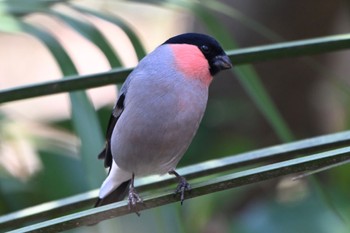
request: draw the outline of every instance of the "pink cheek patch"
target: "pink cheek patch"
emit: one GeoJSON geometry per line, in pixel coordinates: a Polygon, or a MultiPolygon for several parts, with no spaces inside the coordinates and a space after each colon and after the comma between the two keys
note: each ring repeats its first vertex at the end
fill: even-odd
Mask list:
{"type": "Polygon", "coordinates": [[[203,82],[203,84],[208,85],[212,82],[212,78],[209,71],[209,66],[208,62],[202,53],[197,47],[193,45],[179,44],[172,44],[171,47],[173,51],[174,55],[175,63],[178,70],[184,74],[186,78],[193,79],[197,79],[203,82]]]}

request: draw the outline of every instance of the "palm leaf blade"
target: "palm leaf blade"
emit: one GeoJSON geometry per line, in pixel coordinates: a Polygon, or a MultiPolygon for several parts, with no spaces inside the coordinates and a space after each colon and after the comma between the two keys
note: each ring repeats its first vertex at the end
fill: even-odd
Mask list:
{"type": "MultiPolygon", "coordinates": [[[[190,193],[186,193],[188,199],[232,188],[254,183],[287,175],[316,169],[345,161],[350,159],[350,146],[311,155],[279,162],[218,177],[214,179],[193,185],[190,193]]],[[[130,213],[127,201],[120,202],[97,208],[87,210],[46,221],[16,230],[10,232],[56,232],[70,229],[85,225],[93,224],[100,221],[128,214],[130,213]]],[[[139,210],[144,210],[179,201],[178,198],[174,197],[173,192],[169,191],[161,194],[153,195],[144,199],[143,205],[139,205],[139,210]]]]}
{"type": "MultiPolygon", "coordinates": [[[[237,65],[246,64],[251,62],[266,61],[285,57],[312,55],[320,53],[333,52],[350,48],[350,34],[340,34],[342,35],[329,36],[316,39],[310,39],[291,42],[287,42],[270,45],[258,46],[250,48],[237,49],[232,51],[228,51],[227,53],[232,61],[237,65]],[[299,52],[289,52],[295,49],[299,52]],[[313,49],[314,46],[318,49],[313,49]],[[287,53],[292,53],[291,56],[287,53]]],[[[131,69],[114,69],[110,71],[97,74],[81,76],[74,76],[66,77],[66,79],[30,85],[23,86],[2,90],[0,92],[0,103],[41,96],[45,95],[54,94],[96,87],[123,82],[128,74],[131,72],[131,69]]]]}
{"type": "MultiPolygon", "coordinates": [[[[273,173],[269,173],[269,179],[283,175],[289,165],[296,167],[288,172],[292,174],[302,171],[314,170],[328,165],[340,163],[349,158],[347,152],[350,139],[350,131],[343,132],[321,136],[284,144],[269,147],[219,159],[196,164],[178,169],[179,173],[185,176],[189,179],[203,177],[224,172],[231,171],[236,168],[255,165],[256,168],[243,171],[243,175],[248,173],[253,174],[257,177],[263,172],[271,172],[275,169],[280,169],[281,174],[273,173]],[[266,164],[274,161],[283,161],[272,164],[259,167],[261,163],[266,164]],[[314,155],[300,157],[295,159],[296,156],[311,154],[314,155]],[[328,159],[328,155],[335,160],[328,159]],[[298,163],[300,163],[301,168],[298,168],[298,163]],[[323,162],[326,156],[327,161],[323,162]]],[[[0,229],[4,229],[12,227],[16,227],[27,222],[43,219],[43,215],[47,218],[53,217],[71,210],[91,206],[97,197],[98,191],[94,190],[89,192],[52,202],[29,208],[24,210],[0,217],[0,229]]],[[[170,176],[162,176],[164,177],[143,178],[136,181],[139,191],[145,191],[172,184],[175,180],[170,176]]],[[[210,180],[205,183],[214,182],[210,180]]],[[[261,180],[254,180],[255,183],[261,180]]],[[[242,175],[242,172],[238,173],[242,175]]]]}

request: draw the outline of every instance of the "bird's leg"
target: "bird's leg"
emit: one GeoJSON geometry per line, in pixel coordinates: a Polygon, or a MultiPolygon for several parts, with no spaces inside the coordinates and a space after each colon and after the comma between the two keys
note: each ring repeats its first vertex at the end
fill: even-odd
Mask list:
{"type": "Polygon", "coordinates": [[[128,201],[129,210],[134,209],[136,214],[139,216],[140,216],[140,214],[137,209],[136,206],[137,203],[142,203],[142,200],[136,191],[136,190],[134,186],[134,174],[132,174],[132,177],[129,188],[128,201]]]}
{"type": "Polygon", "coordinates": [[[167,173],[174,175],[175,175],[179,182],[177,187],[174,193],[176,194],[180,193],[181,197],[180,195],[181,205],[182,205],[184,200],[185,192],[186,190],[190,190],[191,189],[190,185],[184,177],[178,174],[175,170],[172,170],[167,173]]]}

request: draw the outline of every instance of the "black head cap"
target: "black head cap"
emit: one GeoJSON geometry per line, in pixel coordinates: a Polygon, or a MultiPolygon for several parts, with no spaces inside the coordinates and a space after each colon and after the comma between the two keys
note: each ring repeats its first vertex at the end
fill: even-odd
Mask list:
{"type": "Polygon", "coordinates": [[[215,75],[220,71],[224,69],[228,69],[232,67],[230,60],[224,51],[219,43],[212,37],[204,34],[194,33],[184,33],[186,34],[181,34],[171,38],[164,42],[163,44],[189,44],[197,46],[201,51],[205,57],[208,61],[210,67],[210,71],[211,75],[215,75]]]}

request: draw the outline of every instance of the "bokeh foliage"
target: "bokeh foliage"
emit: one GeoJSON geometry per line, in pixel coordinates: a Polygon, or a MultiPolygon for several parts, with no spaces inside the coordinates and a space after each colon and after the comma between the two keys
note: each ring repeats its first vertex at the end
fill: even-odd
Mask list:
{"type": "MultiPolygon", "coordinates": [[[[349,231],[350,205],[346,198],[350,193],[347,187],[349,170],[347,165],[333,170],[314,181],[304,180],[297,184],[285,187],[279,181],[266,182],[197,198],[187,201],[182,208],[177,203],[145,211],[140,218],[130,215],[106,221],[97,227],[87,230],[104,232],[118,228],[122,232],[210,232],[212,228],[226,232],[345,232],[349,231]]],[[[40,149],[39,154],[46,169],[24,184],[0,170],[0,213],[3,214],[26,207],[83,192],[99,186],[105,175],[101,164],[96,163],[96,156],[103,144],[103,131],[110,112],[110,106],[95,112],[84,90],[70,93],[72,116],[70,121],[53,122],[52,126],[62,127],[76,134],[81,139],[80,158],[63,154],[59,151],[40,149]]],[[[242,121],[241,125],[251,132],[250,123],[257,119],[251,115],[257,113],[268,127],[269,131],[275,133],[274,137],[269,143],[277,143],[290,141],[297,137],[280,112],[264,85],[264,81],[252,65],[235,66],[233,74],[239,81],[241,94],[238,99],[213,98],[209,100],[208,110],[194,142],[181,162],[181,166],[254,149],[261,145],[255,138],[243,135],[241,130],[236,133],[232,133],[236,129],[228,121],[242,121]]],[[[52,6],[57,3],[62,3],[83,14],[92,15],[117,25],[126,33],[133,45],[138,58],[142,58],[146,53],[136,32],[121,19],[107,13],[76,6],[68,1],[37,1],[14,0],[0,2],[3,14],[0,22],[2,31],[22,31],[33,35],[45,44],[57,61],[64,76],[76,75],[77,71],[74,64],[60,43],[46,31],[24,21],[22,17],[35,12],[42,12],[58,19],[71,27],[94,44],[104,53],[112,68],[117,68],[122,65],[119,56],[100,32],[92,25],[87,22],[75,19],[54,10],[52,6]]],[[[229,19],[238,21],[243,25],[274,42],[284,40],[279,35],[260,23],[246,16],[237,9],[218,1],[145,1],[160,7],[184,11],[194,16],[205,32],[210,33],[222,43],[227,51],[239,47],[227,24],[223,24],[222,14],[229,19]]],[[[293,51],[287,51],[285,57],[292,56],[293,51]]],[[[88,229],[78,229],[74,232],[85,231],[88,229]]],[[[332,74],[332,70],[322,67],[332,74]]]]}

